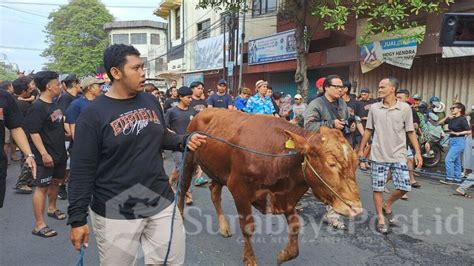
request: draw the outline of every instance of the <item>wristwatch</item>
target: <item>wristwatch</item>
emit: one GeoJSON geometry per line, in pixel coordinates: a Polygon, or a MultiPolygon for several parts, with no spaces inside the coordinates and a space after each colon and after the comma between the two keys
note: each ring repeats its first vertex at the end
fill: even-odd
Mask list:
{"type": "Polygon", "coordinates": [[[35,155],[31,153],[32,154],[27,154],[26,156],[27,158],[30,157],[34,159],[35,159],[35,155]]]}

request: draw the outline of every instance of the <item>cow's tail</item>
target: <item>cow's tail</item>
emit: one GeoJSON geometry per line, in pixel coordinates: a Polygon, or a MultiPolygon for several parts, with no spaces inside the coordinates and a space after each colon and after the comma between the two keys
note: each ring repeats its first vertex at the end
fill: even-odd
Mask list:
{"type": "Polygon", "coordinates": [[[180,188],[178,206],[182,216],[184,216],[184,209],[186,194],[190,187],[193,175],[197,168],[197,165],[194,159],[194,153],[189,151],[188,151],[184,159],[182,172],[182,179],[180,183],[180,188]]]}

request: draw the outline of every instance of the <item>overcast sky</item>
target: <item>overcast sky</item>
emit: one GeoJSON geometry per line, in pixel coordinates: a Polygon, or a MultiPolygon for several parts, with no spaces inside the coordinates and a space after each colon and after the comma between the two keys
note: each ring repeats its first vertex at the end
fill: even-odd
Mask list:
{"type": "MultiPolygon", "coordinates": [[[[0,59],[4,53],[10,62],[18,64],[20,69],[29,72],[33,70],[39,71],[43,65],[47,60],[40,56],[42,50],[46,48],[44,29],[48,22],[47,18],[50,12],[58,9],[58,6],[44,5],[40,4],[66,4],[68,0],[0,0],[0,59]],[[26,48],[32,50],[20,49],[17,48],[26,48]],[[28,3],[26,4],[17,4],[19,3],[28,3]]],[[[157,0],[122,0],[118,1],[112,0],[101,0],[106,6],[110,13],[115,17],[116,21],[131,20],[149,20],[164,21],[152,13],[161,1],[157,0]],[[121,8],[116,6],[138,6],[147,8],[121,8]]]]}

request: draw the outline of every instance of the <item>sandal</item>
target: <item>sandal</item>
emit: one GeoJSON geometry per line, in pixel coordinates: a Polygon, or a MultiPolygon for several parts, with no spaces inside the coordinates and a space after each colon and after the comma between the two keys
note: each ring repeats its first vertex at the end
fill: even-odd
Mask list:
{"type": "Polygon", "coordinates": [[[54,218],[58,220],[62,220],[66,219],[66,214],[58,209],[57,209],[52,213],[47,212],[49,213],[47,213],[48,217],[50,217],[54,218]]]}
{"type": "Polygon", "coordinates": [[[385,210],[385,203],[383,207],[382,205],[382,209],[383,213],[387,219],[390,225],[394,225],[396,224],[395,220],[393,216],[393,211],[389,213],[385,210]]]}
{"type": "Polygon", "coordinates": [[[53,237],[57,235],[57,232],[53,230],[47,226],[46,226],[41,229],[37,231],[38,230],[34,229],[32,230],[32,234],[38,236],[45,238],[53,237]]]}
{"type": "Polygon", "coordinates": [[[417,189],[421,188],[421,185],[417,182],[415,182],[410,185],[414,188],[418,188],[417,189]]]}
{"type": "Polygon", "coordinates": [[[377,231],[382,234],[387,234],[388,232],[388,226],[385,224],[381,224],[377,223],[376,228],[377,231]]]}
{"type": "Polygon", "coordinates": [[[472,196],[463,191],[458,188],[456,190],[457,194],[454,195],[462,196],[466,198],[467,198],[471,199],[472,197],[472,196]]]}

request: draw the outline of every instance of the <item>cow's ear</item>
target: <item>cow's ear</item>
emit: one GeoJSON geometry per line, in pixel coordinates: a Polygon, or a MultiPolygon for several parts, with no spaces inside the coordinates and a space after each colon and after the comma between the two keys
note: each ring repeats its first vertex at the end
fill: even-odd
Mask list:
{"type": "Polygon", "coordinates": [[[289,147],[288,145],[284,145],[289,149],[293,149],[303,154],[307,154],[309,150],[310,146],[306,139],[303,137],[295,133],[285,130],[285,134],[289,137],[289,139],[293,141],[294,145],[294,147],[289,147]]]}

